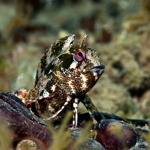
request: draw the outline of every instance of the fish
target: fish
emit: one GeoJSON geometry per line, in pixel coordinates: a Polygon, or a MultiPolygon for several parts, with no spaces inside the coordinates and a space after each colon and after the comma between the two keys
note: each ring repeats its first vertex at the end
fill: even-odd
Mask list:
{"type": "Polygon", "coordinates": [[[46,120],[58,120],[62,118],[67,111],[73,111],[73,116],[72,127],[75,128],[78,126],[78,109],[79,103],[83,103],[86,108],[94,121],[93,112],[98,111],[96,107],[91,100],[87,94],[87,92],[91,90],[105,70],[105,66],[99,57],[98,53],[94,50],[86,46],[85,42],[87,35],[84,36],[78,40],[78,36],[72,35],[61,38],[53,43],[45,52],[41,59],[37,69],[35,83],[34,87],[26,93],[25,101],[23,101],[26,107],[36,114],[37,116],[42,117],[46,120]]]}

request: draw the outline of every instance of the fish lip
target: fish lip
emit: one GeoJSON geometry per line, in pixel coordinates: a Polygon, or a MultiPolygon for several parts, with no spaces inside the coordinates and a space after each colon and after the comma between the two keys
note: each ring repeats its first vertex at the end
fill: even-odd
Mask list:
{"type": "Polygon", "coordinates": [[[100,75],[104,72],[105,69],[105,66],[102,62],[100,65],[97,65],[93,67],[90,71],[96,73],[98,77],[100,75]]]}
{"type": "Polygon", "coordinates": [[[105,67],[105,66],[102,62],[101,64],[93,67],[92,69],[95,68],[103,69],[104,71],[105,67]]]}

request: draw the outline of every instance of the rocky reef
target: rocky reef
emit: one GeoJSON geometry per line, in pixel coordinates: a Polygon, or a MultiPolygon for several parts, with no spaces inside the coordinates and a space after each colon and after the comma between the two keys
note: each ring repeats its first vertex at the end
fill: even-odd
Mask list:
{"type": "Polygon", "coordinates": [[[7,146],[7,150],[8,148],[13,147],[18,150],[33,149],[38,150],[38,149],[42,150],[51,149],[84,149],[91,150],[89,149],[102,150],[107,150],[118,149],[116,150],[125,149],[140,149],[140,148],[144,149],[148,149],[149,139],[150,133],[148,129],[142,129],[142,126],[149,126],[149,122],[144,120],[125,120],[117,116],[109,114],[105,114],[97,112],[94,115],[99,124],[93,126],[90,122],[92,121],[88,113],[83,114],[79,115],[79,123],[78,128],[69,128],[70,124],[69,117],[66,117],[61,124],[55,123],[53,125],[47,124],[42,120],[29,111],[24,105],[19,98],[14,95],[7,93],[0,93],[0,113],[1,125],[0,132],[3,129],[7,134],[5,135],[8,143],[2,142],[1,147],[5,149],[7,146]],[[7,136],[11,136],[11,138],[10,140],[7,136]],[[10,133],[7,131],[11,131],[11,134],[10,133]],[[102,119],[102,115],[104,119],[102,119]]]}
{"type": "MultiPolygon", "coordinates": [[[[34,83],[36,70],[40,57],[47,47],[54,41],[59,38],[67,35],[76,34],[80,36],[86,33],[88,35],[87,44],[98,52],[106,67],[105,72],[100,80],[88,94],[98,109],[100,113],[104,115],[106,119],[99,123],[95,129],[98,135],[91,138],[92,135],[87,135],[91,137],[78,149],[90,149],[87,145],[92,146],[93,143],[102,149],[112,149],[116,142],[121,149],[123,147],[133,149],[148,149],[150,138],[149,127],[149,123],[139,124],[135,124],[139,119],[148,122],[150,118],[150,111],[149,107],[150,101],[150,56],[149,49],[150,45],[149,41],[150,35],[150,5],[149,0],[133,1],[129,1],[122,0],[118,1],[114,0],[107,1],[99,0],[91,0],[86,2],[75,0],[37,1],[33,0],[32,2],[23,0],[18,1],[2,0],[0,3],[0,61],[0,91],[5,93],[14,91],[21,88],[31,89],[34,83]],[[112,139],[110,148],[107,143],[104,138],[112,139]],[[110,136],[106,137],[102,137],[103,134],[110,136]],[[125,130],[129,134],[125,136],[125,130]],[[137,119],[135,122],[131,119],[137,119]],[[111,132],[115,130],[117,132],[111,132]]],[[[23,146],[17,142],[21,141],[26,143],[25,139],[31,135],[35,140],[27,138],[32,147],[35,143],[35,147],[48,147],[53,139],[53,133],[57,134],[54,130],[50,130],[44,122],[35,116],[33,116],[23,108],[22,104],[18,103],[17,98],[6,94],[1,94],[0,101],[2,108],[0,112],[2,118],[8,118],[1,124],[0,133],[6,127],[4,131],[8,132],[6,139],[10,144],[9,133],[9,128],[12,124],[16,124],[10,129],[13,129],[15,140],[13,145],[18,145],[20,150],[23,146]],[[35,130],[44,130],[45,136],[44,142],[37,136],[35,130]],[[24,127],[19,133],[23,132],[22,136],[14,130],[22,129],[18,126],[24,127]],[[23,116],[27,123],[21,122],[23,116]],[[33,131],[28,129],[34,124],[33,131]],[[14,108],[14,103],[20,107],[14,108]],[[13,103],[9,104],[10,98],[13,103]],[[16,114],[15,109],[20,113],[16,114]],[[18,115],[18,121],[15,116],[18,115]],[[7,110],[8,116],[5,115],[7,110]]],[[[80,129],[76,131],[68,131],[65,137],[68,139],[68,134],[75,137],[80,133],[80,129]]],[[[79,112],[84,115],[87,111],[80,104],[79,112]]],[[[81,126],[85,126],[85,121],[81,114],[80,119],[81,126]]],[[[8,149],[9,145],[4,143],[2,149],[8,149]]],[[[84,117],[90,120],[87,114],[84,117]]],[[[69,148],[69,143],[67,147],[69,148]]]]}

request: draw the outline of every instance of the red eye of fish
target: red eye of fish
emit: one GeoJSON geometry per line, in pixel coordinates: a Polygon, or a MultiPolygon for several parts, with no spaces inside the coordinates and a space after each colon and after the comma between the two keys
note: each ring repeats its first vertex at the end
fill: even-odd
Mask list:
{"type": "Polygon", "coordinates": [[[74,57],[76,61],[83,61],[85,59],[86,55],[85,51],[81,49],[79,49],[75,51],[75,53],[74,57]]]}

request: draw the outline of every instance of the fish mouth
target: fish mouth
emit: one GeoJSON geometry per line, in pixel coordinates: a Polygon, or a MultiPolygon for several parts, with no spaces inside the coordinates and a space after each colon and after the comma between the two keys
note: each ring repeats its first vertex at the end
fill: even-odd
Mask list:
{"type": "Polygon", "coordinates": [[[99,76],[103,73],[105,69],[105,65],[102,63],[99,65],[95,66],[90,70],[93,74],[93,75],[98,77],[99,76]]]}

